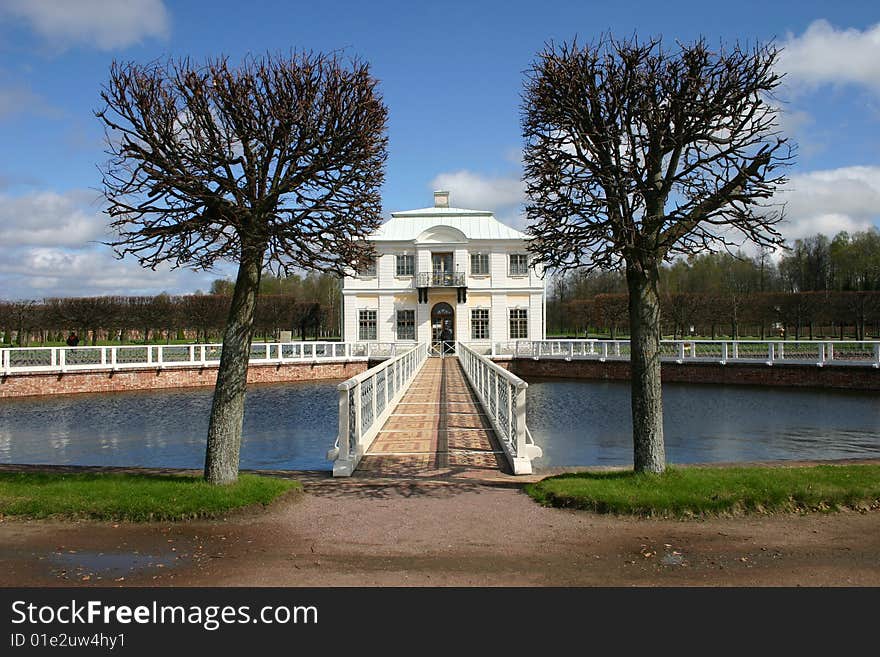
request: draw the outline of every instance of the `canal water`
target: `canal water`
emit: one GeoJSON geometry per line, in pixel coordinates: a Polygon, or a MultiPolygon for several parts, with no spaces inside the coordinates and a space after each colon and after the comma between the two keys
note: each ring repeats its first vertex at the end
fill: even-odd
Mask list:
{"type": "MultiPolygon", "coordinates": [[[[873,394],[761,387],[672,384],[664,385],[666,452],[671,463],[719,462],[782,459],[822,459],[880,457],[880,396],[873,394]]],[[[41,397],[0,401],[0,463],[66,464],[202,468],[212,389],[177,389],[171,390],[41,397]]],[[[528,392],[528,423],[536,442],[543,447],[545,457],[534,462],[536,467],[632,464],[632,449],[628,383],[547,379],[530,381],[528,392]]],[[[241,466],[254,469],[330,469],[324,457],[337,432],[337,382],[323,381],[251,386],[247,398],[241,466]]]]}

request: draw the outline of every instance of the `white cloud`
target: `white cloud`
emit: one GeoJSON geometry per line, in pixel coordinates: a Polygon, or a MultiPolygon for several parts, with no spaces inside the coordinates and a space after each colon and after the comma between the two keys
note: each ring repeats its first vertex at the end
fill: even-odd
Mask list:
{"type": "Polygon", "coordinates": [[[54,48],[61,50],[74,45],[88,45],[103,50],[120,49],[140,42],[147,38],[167,38],[170,28],[170,16],[162,0],[0,0],[0,11],[24,22],[54,48]]]}
{"type": "Polygon", "coordinates": [[[855,84],[864,85],[880,91],[880,23],[861,31],[853,28],[837,29],[824,19],[813,21],[801,36],[787,35],[780,58],[779,69],[787,74],[786,81],[793,87],[803,86],[812,89],[823,84],[855,84]]]}
{"type": "Polygon", "coordinates": [[[0,244],[7,248],[31,245],[49,246],[86,247],[90,241],[100,241],[106,233],[107,219],[97,206],[97,193],[87,190],[75,190],[61,194],[50,191],[41,191],[18,196],[0,194],[0,244]]]}
{"type": "Polygon", "coordinates": [[[777,199],[786,203],[787,221],[779,227],[787,240],[822,233],[830,237],[842,230],[852,232],[866,229],[875,224],[880,216],[880,166],[853,166],[834,169],[816,171],[793,175],[787,187],[777,195],[777,199]]]}
{"type": "Polygon", "coordinates": [[[194,272],[184,269],[172,270],[166,266],[154,270],[142,268],[134,258],[117,259],[109,247],[100,243],[108,238],[108,217],[101,212],[99,194],[90,190],[74,190],[63,193],[40,191],[16,196],[0,194],[0,298],[39,298],[57,296],[127,295],[154,294],[164,291],[174,294],[191,293],[198,289],[207,290],[212,280],[229,275],[228,267],[220,266],[214,273],[194,272]]]}
{"type": "Polygon", "coordinates": [[[223,278],[228,272],[222,270],[214,273],[194,272],[189,270],[160,268],[155,271],[140,267],[134,259],[116,259],[109,247],[95,246],[87,249],[75,250],[53,247],[31,247],[12,250],[0,247],[0,297],[9,299],[18,298],[42,298],[59,296],[152,295],[165,291],[172,294],[192,293],[197,289],[207,290],[214,278],[223,278]]]}
{"type": "Polygon", "coordinates": [[[466,170],[438,174],[431,182],[433,189],[441,189],[450,191],[450,204],[455,207],[483,210],[489,210],[496,212],[521,204],[524,200],[524,186],[520,179],[516,176],[489,177],[466,170]]]}

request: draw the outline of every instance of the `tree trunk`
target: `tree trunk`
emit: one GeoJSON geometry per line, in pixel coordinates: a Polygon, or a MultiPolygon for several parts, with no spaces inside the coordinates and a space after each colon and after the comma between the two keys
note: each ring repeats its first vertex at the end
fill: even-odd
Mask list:
{"type": "Polygon", "coordinates": [[[243,247],[241,259],[229,314],[223,336],[221,357],[212,405],[208,434],[204,477],[212,484],[225,484],[234,483],[238,476],[241,440],[247,377],[256,303],[262,265],[262,249],[243,247]]]}
{"type": "Polygon", "coordinates": [[[628,262],[626,271],[629,297],[631,366],[631,398],[634,450],[634,471],[639,472],[663,473],[666,466],[663,430],[660,348],[660,307],[658,291],[658,267],[652,264],[647,270],[628,262]]]}

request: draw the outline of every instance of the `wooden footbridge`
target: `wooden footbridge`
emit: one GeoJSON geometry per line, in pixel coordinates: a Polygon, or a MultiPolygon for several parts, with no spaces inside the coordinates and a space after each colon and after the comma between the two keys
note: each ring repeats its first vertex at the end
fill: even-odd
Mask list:
{"type": "Polygon", "coordinates": [[[356,472],[377,476],[425,476],[449,474],[465,470],[499,470],[514,474],[531,474],[531,460],[541,455],[541,449],[533,444],[525,422],[525,392],[527,384],[486,357],[459,342],[454,353],[428,358],[428,346],[422,344],[339,385],[339,435],[336,446],[327,455],[334,463],[334,476],[348,476],[356,472]]]}

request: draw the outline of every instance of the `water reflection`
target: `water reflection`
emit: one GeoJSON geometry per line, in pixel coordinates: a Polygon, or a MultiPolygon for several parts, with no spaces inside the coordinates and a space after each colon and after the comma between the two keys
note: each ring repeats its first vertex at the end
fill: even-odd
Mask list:
{"type": "MultiPolygon", "coordinates": [[[[206,435],[213,389],[207,388],[59,396],[0,401],[0,462],[199,468],[203,466],[206,435]]],[[[330,465],[324,458],[336,435],[336,381],[249,386],[246,405],[241,462],[242,468],[285,469],[329,469],[330,465]]]]}
{"type": "MultiPolygon", "coordinates": [[[[667,456],[670,462],[685,463],[790,459],[828,459],[862,457],[880,457],[880,403],[876,394],[745,386],[666,384],[664,388],[664,427],[667,456]]],[[[543,447],[544,457],[534,463],[538,467],[577,465],[626,465],[632,463],[632,427],[628,383],[549,379],[533,379],[528,388],[528,423],[536,442],[543,447]]]]}
{"type": "MultiPolygon", "coordinates": [[[[669,384],[664,387],[666,449],[672,463],[863,457],[880,457],[880,405],[877,394],[732,386],[669,384]]],[[[212,389],[178,389],[173,390],[62,396],[0,401],[0,462],[202,468],[212,389]]],[[[537,443],[543,447],[545,457],[535,462],[536,467],[592,465],[627,465],[633,461],[628,383],[535,378],[528,388],[528,423],[537,443]]],[[[259,469],[330,469],[324,457],[337,432],[337,381],[324,381],[252,386],[248,390],[241,467],[259,469]]]]}

